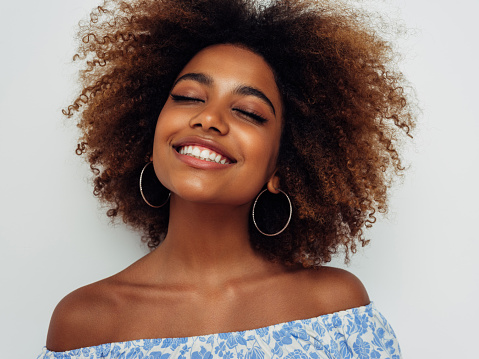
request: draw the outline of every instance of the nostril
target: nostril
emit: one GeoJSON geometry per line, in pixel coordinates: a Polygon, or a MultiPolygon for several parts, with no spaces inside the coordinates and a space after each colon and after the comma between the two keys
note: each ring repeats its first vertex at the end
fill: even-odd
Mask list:
{"type": "Polygon", "coordinates": [[[207,130],[212,130],[216,132],[221,133],[221,130],[218,128],[213,126],[205,127],[200,123],[196,123],[191,127],[196,128],[201,128],[207,130]]]}
{"type": "Polygon", "coordinates": [[[220,115],[214,115],[203,112],[190,119],[190,127],[196,129],[200,129],[205,132],[209,132],[213,131],[218,134],[222,135],[228,133],[228,125],[223,119],[220,115]]]}

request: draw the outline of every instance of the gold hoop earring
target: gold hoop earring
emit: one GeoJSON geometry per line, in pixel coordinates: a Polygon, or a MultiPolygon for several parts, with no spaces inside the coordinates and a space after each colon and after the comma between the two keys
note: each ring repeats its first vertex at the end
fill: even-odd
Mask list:
{"type": "Polygon", "coordinates": [[[258,201],[263,194],[268,190],[266,188],[259,193],[254,202],[252,210],[252,216],[253,222],[257,230],[262,234],[266,236],[276,236],[282,233],[288,226],[292,217],[292,205],[289,197],[284,191],[280,190],[279,190],[286,198],[288,202],[289,208],[289,215],[286,223],[283,228],[279,231],[275,233],[267,233],[261,230],[258,226],[255,216],[255,211],[258,201]]]}
{"type": "MultiPolygon", "coordinates": [[[[156,208],[161,208],[167,203],[171,196],[171,192],[169,191],[166,199],[159,205],[154,205],[146,198],[143,187],[143,184],[145,172],[149,164],[153,164],[150,160],[143,168],[140,175],[139,184],[140,192],[142,197],[146,204],[147,204],[151,207],[156,208]]],[[[166,189],[161,183],[154,172],[154,169],[152,165],[153,174],[149,176],[151,178],[147,180],[149,182],[147,186],[148,187],[156,189],[162,187],[166,189]]],[[[157,193],[149,194],[150,200],[153,201],[158,200],[158,196],[159,192],[165,192],[163,191],[155,191],[157,193]]]]}

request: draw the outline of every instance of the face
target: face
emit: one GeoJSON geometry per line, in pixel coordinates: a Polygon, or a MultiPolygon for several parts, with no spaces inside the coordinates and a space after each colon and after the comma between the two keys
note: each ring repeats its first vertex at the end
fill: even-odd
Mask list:
{"type": "Polygon", "coordinates": [[[239,205],[251,203],[262,187],[274,174],[279,148],[281,132],[282,107],[280,94],[271,69],[262,57],[250,51],[233,45],[222,44],[207,47],[194,56],[177,77],[169,96],[159,116],[156,129],[153,152],[153,161],[156,174],[165,187],[171,190],[172,194],[188,201],[208,203],[239,205]]]}

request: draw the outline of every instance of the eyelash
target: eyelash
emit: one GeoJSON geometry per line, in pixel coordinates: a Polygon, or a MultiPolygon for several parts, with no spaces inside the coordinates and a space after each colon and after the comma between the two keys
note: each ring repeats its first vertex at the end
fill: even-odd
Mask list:
{"type": "Polygon", "coordinates": [[[205,101],[201,99],[185,96],[170,94],[171,97],[173,101],[178,102],[189,102],[187,101],[194,102],[200,102],[204,103],[205,101]]]}
{"type": "Polygon", "coordinates": [[[267,121],[267,119],[257,114],[250,112],[245,111],[240,109],[235,108],[234,110],[242,114],[251,118],[255,121],[261,124],[266,123],[267,121]]]}
{"type": "MultiPolygon", "coordinates": [[[[267,119],[262,116],[258,114],[246,111],[236,108],[232,110],[239,112],[239,113],[248,117],[261,124],[267,122],[267,119]]],[[[205,101],[201,99],[185,96],[170,94],[171,97],[173,101],[178,102],[199,102],[204,103],[205,101]]]]}

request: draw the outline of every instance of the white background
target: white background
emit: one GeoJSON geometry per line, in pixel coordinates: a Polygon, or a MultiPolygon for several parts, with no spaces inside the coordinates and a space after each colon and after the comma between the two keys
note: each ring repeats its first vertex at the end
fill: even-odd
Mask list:
{"type": "MultiPolygon", "coordinates": [[[[394,190],[388,219],[382,219],[368,235],[372,243],[354,257],[349,269],[364,282],[372,299],[393,325],[399,338],[405,358],[471,358],[477,356],[478,320],[478,252],[479,192],[478,188],[479,122],[477,107],[479,99],[478,41],[477,17],[479,6],[478,0],[382,0],[374,3],[380,6],[393,18],[400,17],[414,32],[401,43],[405,57],[401,68],[415,86],[423,112],[413,146],[408,156],[411,167],[403,183],[394,190]]],[[[0,249],[0,357],[5,358],[36,358],[44,344],[50,316],[56,304],[64,295],[78,287],[115,273],[146,253],[137,234],[120,225],[111,226],[91,193],[88,167],[74,154],[76,130],[60,113],[74,95],[75,66],[70,64],[74,49],[73,37],[77,21],[85,17],[97,2],[93,0],[2,1],[0,16],[0,249]]]]}

